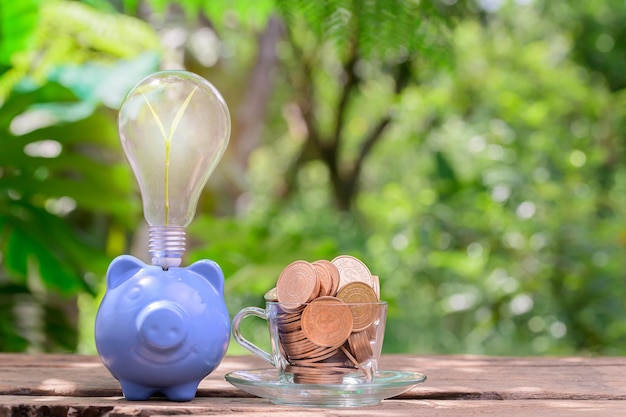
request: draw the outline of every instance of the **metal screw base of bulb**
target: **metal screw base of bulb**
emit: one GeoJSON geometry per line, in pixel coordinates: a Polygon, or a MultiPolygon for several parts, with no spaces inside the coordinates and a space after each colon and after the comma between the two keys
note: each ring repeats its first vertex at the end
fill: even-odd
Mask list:
{"type": "Polygon", "coordinates": [[[160,266],[164,269],[171,267],[177,267],[181,264],[182,258],[186,248],[186,228],[182,226],[149,226],[149,252],[152,257],[152,264],[160,266]]]}

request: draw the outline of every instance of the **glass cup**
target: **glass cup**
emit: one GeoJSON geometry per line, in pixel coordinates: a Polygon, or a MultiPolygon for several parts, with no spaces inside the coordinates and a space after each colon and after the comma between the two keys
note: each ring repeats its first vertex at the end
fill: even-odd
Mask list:
{"type": "Polygon", "coordinates": [[[240,345],[276,368],[281,382],[286,383],[321,384],[364,383],[371,382],[378,368],[384,338],[387,310],[387,302],[363,303],[345,303],[331,297],[321,297],[309,303],[294,305],[267,301],[265,309],[254,307],[246,307],[235,315],[232,322],[232,332],[235,339],[240,345]],[[267,352],[245,338],[241,332],[241,321],[251,315],[268,321],[271,352],[267,352]]]}

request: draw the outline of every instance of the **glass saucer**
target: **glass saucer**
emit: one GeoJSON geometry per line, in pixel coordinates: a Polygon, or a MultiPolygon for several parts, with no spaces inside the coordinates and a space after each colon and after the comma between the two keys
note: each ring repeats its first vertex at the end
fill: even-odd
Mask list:
{"type": "Polygon", "coordinates": [[[295,406],[322,407],[350,407],[367,406],[379,404],[383,399],[396,396],[425,381],[426,375],[415,372],[389,371],[385,370],[378,371],[370,383],[364,382],[362,375],[346,375],[342,384],[301,384],[280,381],[276,368],[266,369],[235,371],[224,375],[227,381],[240,389],[254,395],[268,399],[275,404],[295,406]]]}

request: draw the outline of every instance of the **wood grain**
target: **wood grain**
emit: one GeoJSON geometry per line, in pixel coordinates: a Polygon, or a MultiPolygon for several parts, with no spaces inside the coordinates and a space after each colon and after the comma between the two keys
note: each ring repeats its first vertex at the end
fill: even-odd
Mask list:
{"type": "Polygon", "coordinates": [[[314,409],[277,406],[264,399],[253,397],[224,381],[224,375],[234,370],[268,368],[261,360],[251,356],[227,357],[215,371],[201,382],[195,400],[185,403],[175,403],[163,400],[130,402],[123,399],[119,385],[95,356],[0,354],[0,417],[17,416],[150,416],[180,414],[206,415],[271,416],[378,416],[382,415],[409,416],[507,415],[530,416],[594,416],[599,415],[626,416],[626,358],[592,358],[570,357],[563,358],[513,357],[384,355],[380,369],[408,370],[423,372],[429,377],[426,382],[393,399],[385,400],[380,406],[340,409],[314,409]]]}
{"type": "Polygon", "coordinates": [[[484,416],[527,417],[580,417],[611,416],[619,417],[626,415],[626,405],[621,401],[538,400],[517,401],[503,400],[462,401],[450,400],[386,400],[380,405],[368,407],[337,409],[300,408],[271,405],[267,400],[252,398],[198,398],[188,403],[174,403],[162,401],[128,402],[118,397],[40,397],[2,396],[0,407],[0,417],[7,417],[17,415],[25,417],[54,416],[93,417],[100,416],[119,417],[123,416],[146,417],[181,415],[206,416],[224,415],[236,415],[240,417],[293,417],[332,416],[377,417],[385,416],[406,417],[426,416],[431,417],[484,416]]]}

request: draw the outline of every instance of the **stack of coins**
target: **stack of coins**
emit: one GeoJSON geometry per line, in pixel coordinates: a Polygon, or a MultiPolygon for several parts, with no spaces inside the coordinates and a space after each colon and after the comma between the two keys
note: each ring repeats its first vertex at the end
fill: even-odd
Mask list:
{"type": "Polygon", "coordinates": [[[294,374],[294,383],[321,384],[332,384],[341,383],[345,374],[358,369],[369,374],[361,365],[373,357],[372,343],[376,338],[376,328],[379,315],[380,285],[378,277],[372,275],[366,265],[352,256],[342,255],[330,261],[320,260],[311,263],[300,260],[291,263],[282,271],[277,281],[276,287],[266,293],[265,300],[280,302],[281,311],[276,318],[281,349],[289,364],[285,370],[294,374]]]}

